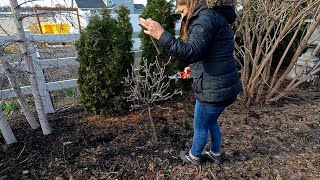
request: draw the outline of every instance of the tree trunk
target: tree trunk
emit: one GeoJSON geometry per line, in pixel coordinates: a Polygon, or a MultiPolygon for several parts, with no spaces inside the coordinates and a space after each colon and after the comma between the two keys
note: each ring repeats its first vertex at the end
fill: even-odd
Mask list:
{"type": "Polygon", "coordinates": [[[7,120],[6,120],[3,112],[1,108],[0,110],[0,129],[3,136],[7,144],[9,144],[16,143],[17,141],[15,137],[7,120]]]}
{"type": "Polygon", "coordinates": [[[11,85],[11,86],[16,94],[18,101],[27,120],[32,129],[38,129],[40,126],[37,122],[32,114],[30,109],[26,101],[25,100],[20,88],[18,86],[16,82],[16,80],[13,73],[13,70],[9,64],[5,59],[1,59],[1,62],[5,70],[6,75],[11,85]]]}
{"type": "Polygon", "coordinates": [[[25,55],[26,56],[26,60],[30,74],[30,81],[31,85],[32,93],[39,118],[39,119],[44,136],[45,135],[51,134],[51,129],[46,115],[44,109],[39,90],[39,88],[35,71],[34,63],[32,57],[30,50],[28,48],[28,44],[25,33],[23,28],[22,19],[20,13],[20,8],[18,5],[17,0],[10,0],[11,7],[13,16],[14,16],[14,21],[16,25],[17,31],[21,39],[22,44],[20,45],[21,49],[25,55]]]}
{"type": "Polygon", "coordinates": [[[149,117],[153,130],[153,135],[156,143],[158,143],[157,134],[154,122],[152,116],[151,112],[151,108],[148,104],[148,109],[149,117]]]}

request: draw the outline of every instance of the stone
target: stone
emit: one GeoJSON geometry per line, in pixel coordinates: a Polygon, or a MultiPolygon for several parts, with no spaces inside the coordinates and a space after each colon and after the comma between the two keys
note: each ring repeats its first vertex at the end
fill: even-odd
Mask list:
{"type": "MultiPolygon", "coordinates": [[[[292,79],[298,76],[298,79],[301,79],[305,77],[309,72],[313,70],[313,69],[319,62],[319,57],[313,56],[312,54],[316,47],[320,42],[320,25],[314,32],[308,41],[308,48],[306,52],[299,57],[296,63],[291,71],[288,75],[287,77],[288,79],[292,79]],[[307,65],[306,64],[309,59],[309,61],[307,65]]],[[[317,75],[312,75],[307,79],[308,83],[309,81],[313,81],[319,79],[319,76],[317,75]]],[[[311,21],[307,21],[305,22],[309,22],[311,21]]]]}

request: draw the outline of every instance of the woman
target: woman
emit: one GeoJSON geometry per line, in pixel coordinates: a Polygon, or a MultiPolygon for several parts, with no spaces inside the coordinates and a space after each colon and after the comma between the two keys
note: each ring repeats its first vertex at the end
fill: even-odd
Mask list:
{"type": "Polygon", "coordinates": [[[189,151],[181,151],[180,156],[183,161],[197,165],[201,165],[201,156],[206,157],[213,162],[218,164],[222,164],[221,151],[221,131],[217,119],[226,107],[234,102],[241,89],[241,85],[235,59],[233,55],[234,47],[234,36],[230,24],[234,22],[236,18],[232,0],[177,0],[177,7],[183,17],[181,31],[181,39],[177,39],[171,34],[163,29],[159,23],[151,19],[146,19],[140,18],[139,23],[147,29],[143,31],[158,40],[158,44],[165,49],[171,54],[179,59],[190,63],[189,67],[185,68],[185,73],[191,67],[192,73],[186,78],[193,78],[192,88],[195,93],[196,100],[194,116],[194,134],[192,146],[189,151]],[[203,151],[208,141],[209,133],[211,138],[211,142],[210,151],[203,151]]]}

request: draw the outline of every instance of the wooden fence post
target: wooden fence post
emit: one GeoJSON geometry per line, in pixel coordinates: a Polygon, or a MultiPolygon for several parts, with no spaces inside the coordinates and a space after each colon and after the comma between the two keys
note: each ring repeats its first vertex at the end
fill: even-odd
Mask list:
{"type": "Polygon", "coordinates": [[[9,144],[16,143],[17,141],[8,122],[5,117],[3,112],[1,108],[0,109],[0,131],[2,134],[7,144],[9,144]]]}
{"type": "Polygon", "coordinates": [[[41,97],[41,100],[43,104],[45,113],[47,114],[49,113],[53,113],[55,112],[51,99],[49,92],[47,89],[46,82],[43,72],[43,71],[40,65],[39,60],[36,53],[37,53],[37,49],[36,48],[32,42],[32,39],[31,32],[27,30],[25,30],[26,38],[29,40],[28,47],[31,52],[32,57],[34,61],[33,61],[34,63],[38,85],[41,97]]]}

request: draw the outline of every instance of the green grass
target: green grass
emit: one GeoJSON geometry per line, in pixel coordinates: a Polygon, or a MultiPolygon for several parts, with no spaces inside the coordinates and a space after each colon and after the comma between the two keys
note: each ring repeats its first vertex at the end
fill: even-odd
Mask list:
{"type": "MultiPolygon", "coordinates": [[[[62,104],[62,106],[69,103],[69,104],[73,102],[74,103],[80,103],[78,102],[80,95],[80,93],[78,89],[76,88],[70,88],[68,89],[53,91],[50,92],[51,98],[53,102],[54,103],[60,105],[58,104],[62,104]]],[[[21,109],[20,104],[16,101],[18,100],[5,100],[1,101],[0,99],[0,107],[5,114],[8,115],[13,114],[19,111],[20,113],[21,109]]],[[[25,99],[30,108],[33,109],[35,108],[34,101],[32,95],[28,95],[30,96],[25,96],[25,99]]]]}
{"type": "Polygon", "coordinates": [[[80,93],[78,89],[79,88],[68,88],[70,89],[66,89],[53,91],[50,92],[51,99],[56,108],[58,108],[71,105],[72,104],[80,104],[80,100],[79,102],[80,97],[80,93]]]}
{"type": "Polygon", "coordinates": [[[267,136],[265,132],[261,131],[256,131],[255,134],[256,136],[261,137],[259,138],[266,137],[267,136]]]}
{"type": "Polygon", "coordinates": [[[311,142],[313,139],[313,137],[311,133],[309,132],[301,132],[296,135],[302,140],[306,142],[311,142]]]}
{"type": "Polygon", "coordinates": [[[76,88],[70,88],[66,89],[53,91],[50,92],[51,97],[54,98],[72,97],[77,97],[81,94],[79,94],[79,90],[76,88]]]}
{"type": "Polygon", "coordinates": [[[4,113],[9,114],[15,111],[20,111],[21,108],[19,104],[16,100],[11,100],[13,101],[3,101],[1,102],[0,100],[0,106],[4,113]]]}
{"type": "MultiPolygon", "coordinates": [[[[1,145],[3,152],[7,152],[8,151],[11,146],[12,148],[12,145],[8,144],[4,143],[6,144],[1,144],[1,145]]],[[[1,180],[1,179],[0,178],[0,180],[1,180]]]]}

